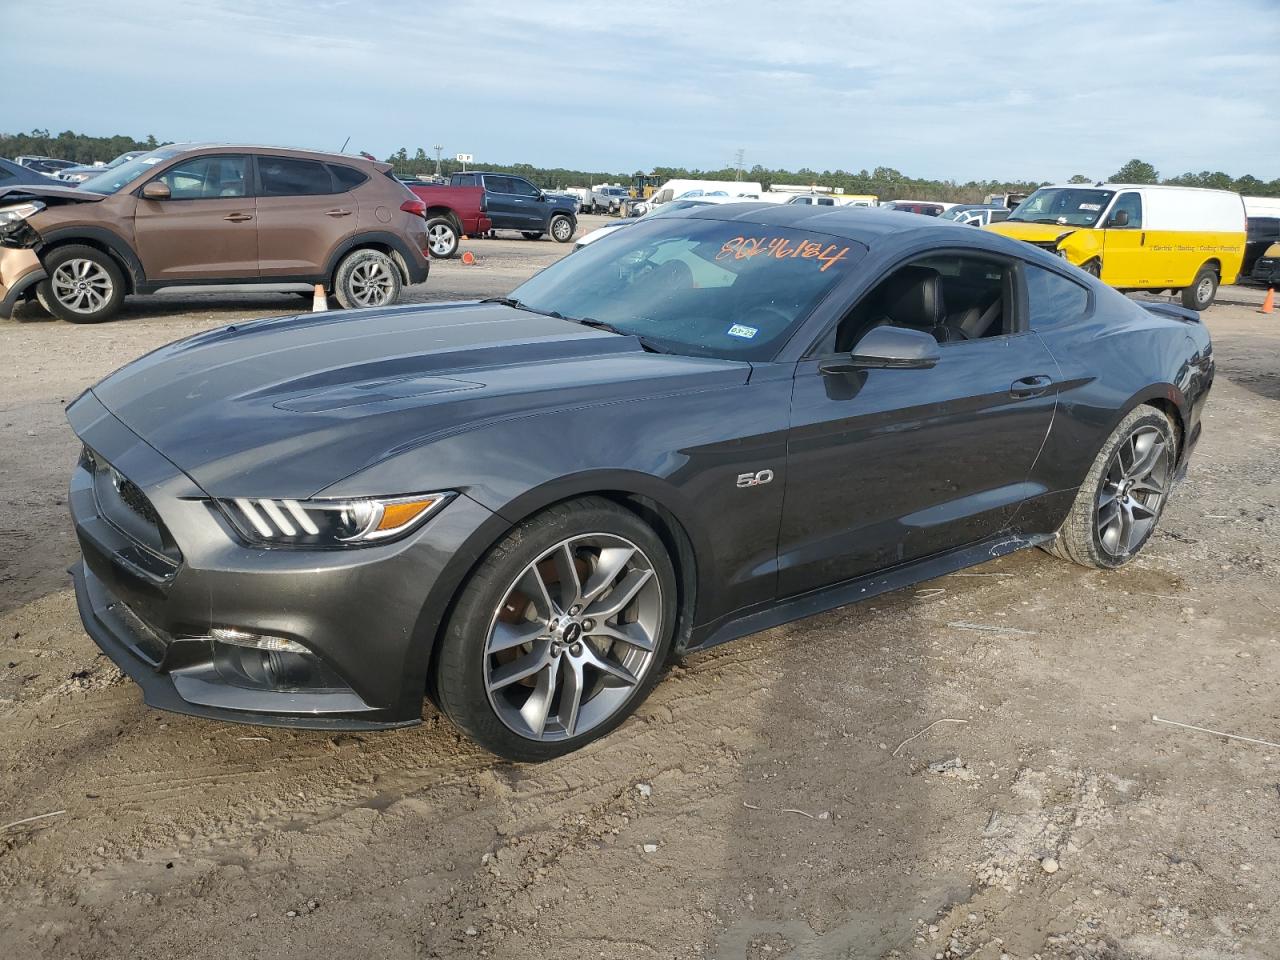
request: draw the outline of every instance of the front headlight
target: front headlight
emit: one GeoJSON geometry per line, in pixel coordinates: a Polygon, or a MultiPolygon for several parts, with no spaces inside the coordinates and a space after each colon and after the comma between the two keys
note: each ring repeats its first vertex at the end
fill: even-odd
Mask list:
{"type": "Polygon", "coordinates": [[[404,535],[421,525],[450,499],[451,493],[434,493],[390,498],[368,498],[345,500],[308,500],[244,498],[217,501],[223,513],[241,535],[251,543],[273,546],[315,548],[351,547],[384,542],[404,535]]]}
{"type": "Polygon", "coordinates": [[[0,226],[12,224],[29,218],[45,208],[45,204],[38,201],[33,201],[0,208],[0,226]]]}

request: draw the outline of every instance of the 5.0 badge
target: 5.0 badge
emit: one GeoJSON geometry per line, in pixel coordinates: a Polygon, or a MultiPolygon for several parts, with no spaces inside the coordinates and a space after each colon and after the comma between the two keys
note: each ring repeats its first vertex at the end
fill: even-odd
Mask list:
{"type": "Polygon", "coordinates": [[[738,488],[748,488],[770,483],[774,478],[774,472],[768,469],[764,469],[754,473],[743,473],[738,475],[736,484],[738,488]]]}

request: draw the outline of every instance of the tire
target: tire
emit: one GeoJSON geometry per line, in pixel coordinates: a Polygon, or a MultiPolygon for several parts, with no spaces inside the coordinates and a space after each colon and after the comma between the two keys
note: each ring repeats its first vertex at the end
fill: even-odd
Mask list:
{"type": "Polygon", "coordinates": [[[1167,416],[1153,407],[1142,405],[1128,413],[1104,443],[1078,492],[1070,512],[1052,543],[1045,548],[1056,556],[1091,568],[1108,569],[1122,566],[1137,555],[1155,530],[1171,491],[1177,456],[1176,434],[1167,416]],[[1126,462],[1131,463],[1136,450],[1141,461],[1157,441],[1163,446],[1163,453],[1152,458],[1151,468],[1145,482],[1127,477],[1126,462]],[[1126,495],[1115,496],[1118,477],[1125,485],[1126,495]],[[1152,438],[1152,446],[1145,446],[1140,438],[1152,438]],[[1117,519],[1104,524],[1104,513],[1117,519]],[[1134,513],[1145,514],[1139,519],[1133,518],[1134,513]],[[1138,448],[1129,445],[1137,438],[1138,448]]]}
{"type": "Polygon", "coordinates": [[[562,214],[552,216],[549,226],[550,233],[555,242],[566,243],[572,239],[575,231],[575,225],[570,218],[562,214]]]}
{"type": "Polygon", "coordinates": [[[461,235],[455,223],[447,217],[436,217],[427,221],[426,226],[430,256],[439,259],[451,259],[457,255],[460,244],[461,235]]]}
{"type": "Polygon", "coordinates": [[[48,278],[38,283],[36,292],[38,301],[48,312],[65,321],[76,323],[95,323],[107,320],[117,313],[125,293],[125,280],[122,270],[109,254],[89,246],[73,244],[56,248],[43,259],[48,278]]]}
{"type": "Polygon", "coordinates": [[[1093,259],[1082,265],[1081,269],[1094,278],[1100,278],[1101,265],[1099,260],[1093,259]]]}
{"type": "Polygon", "coordinates": [[[486,749],[509,761],[536,762],[563,755],[609,733],[631,714],[658,681],[671,647],[676,611],[676,576],[669,557],[658,536],[638,517],[604,498],[589,497],[554,506],[518,525],[486,555],[462,589],[442,635],[431,686],[432,699],[461,730],[486,749]],[[581,611],[561,620],[560,604],[587,592],[581,611]],[[561,588],[572,568],[579,586],[567,599],[561,588]],[[626,563],[593,585],[593,576],[622,562],[626,563]],[[610,603],[623,603],[621,614],[608,613],[610,603]],[[565,699],[574,688],[581,696],[575,702],[565,699]]]}
{"type": "Polygon", "coordinates": [[[543,231],[522,231],[522,236],[527,240],[539,240],[543,235],[543,231]]]}
{"type": "Polygon", "coordinates": [[[396,303],[403,287],[399,269],[391,257],[380,251],[372,249],[359,249],[347,255],[340,263],[336,271],[332,292],[343,309],[357,309],[385,306],[396,303]]]}
{"type": "Polygon", "coordinates": [[[1219,284],[1218,273],[1211,267],[1205,266],[1200,269],[1191,285],[1181,291],[1181,301],[1184,307],[1198,311],[1203,311],[1209,308],[1215,300],[1219,284]]]}

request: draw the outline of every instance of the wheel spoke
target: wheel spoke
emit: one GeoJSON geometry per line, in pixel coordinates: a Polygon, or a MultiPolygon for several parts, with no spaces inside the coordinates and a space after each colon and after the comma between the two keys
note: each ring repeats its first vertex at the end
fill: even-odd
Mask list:
{"type": "Polygon", "coordinates": [[[492,671],[488,683],[488,690],[497,691],[525,679],[554,664],[554,660],[549,651],[549,645],[543,644],[531,652],[508,663],[492,671]]]}
{"type": "Polygon", "coordinates": [[[1130,471],[1130,475],[1135,478],[1141,478],[1150,474],[1158,463],[1165,450],[1165,445],[1156,432],[1152,431],[1135,437],[1134,447],[1137,458],[1130,471]]]}
{"type": "Polygon", "coordinates": [[[560,658],[556,657],[550,661],[549,665],[539,674],[535,688],[519,711],[535,737],[542,738],[552,703],[555,697],[560,663],[560,658]]]}
{"type": "Polygon", "coordinates": [[[1123,546],[1124,552],[1129,552],[1132,546],[1134,531],[1134,523],[1132,511],[1128,507],[1122,506],[1120,510],[1119,518],[1121,526],[1119,541],[1123,546]]]}
{"type": "Polygon", "coordinates": [[[571,660],[565,663],[558,716],[566,735],[572,737],[576,733],[582,700],[584,685],[583,669],[580,662],[571,660]]]}
{"type": "Polygon", "coordinates": [[[601,550],[595,569],[591,574],[582,591],[584,603],[591,603],[612,584],[635,553],[634,549],[626,547],[610,547],[601,550]]]}
{"type": "Polygon", "coordinates": [[[584,647],[585,654],[584,661],[599,671],[622,681],[628,685],[633,686],[638,683],[638,678],[623,666],[611,660],[605,655],[600,654],[590,647],[584,647]]]}
{"type": "Polygon", "coordinates": [[[487,650],[488,653],[498,653],[530,643],[546,635],[546,625],[539,621],[526,621],[516,624],[498,621],[495,625],[487,650]]]}
{"type": "Polygon", "coordinates": [[[627,607],[653,575],[653,570],[633,570],[628,572],[613,590],[606,597],[597,601],[588,608],[587,615],[599,619],[606,619],[616,616],[627,607]]]}
{"type": "Polygon", "coordinates": [[[596,637],[601,637],[620,642],[644,651],[653,651],[656,646],[655,641],[637,624],[614,624],[598,623],[586,634],[596,637]]]}
{"type": "Polygon", "coordinates": [[[560,608],[565,611],[578,607],[582,597],[582,587],[576,566],[576,558],[570,543],[564,543],[555,552],[554,561],[559,582],[560,608]]]}
{"type": "Polygon", "coordinates": [[[560,610],[552,601],[546,583],[536,564],[531,564],[518,582],[517,587],[534,605],[537,616],[548,621],[562,614],[560,610]]]}

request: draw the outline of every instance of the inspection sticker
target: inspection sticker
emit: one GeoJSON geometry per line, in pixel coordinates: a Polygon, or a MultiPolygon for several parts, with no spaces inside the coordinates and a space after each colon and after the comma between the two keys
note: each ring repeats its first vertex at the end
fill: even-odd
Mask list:
{"type": "Polygon", "coordinates": [[[750,326],[735,324],[728,329],[728,335],[746,339],[753,339],[757,334],[759,329],[750,326]]]}
{"type": "Polygon", "coordinates": [[[1101,210],[1102,208],[1101,204],[1084,202],[1079,204],[1079,209],[1096,212],[1101,210]]]}

